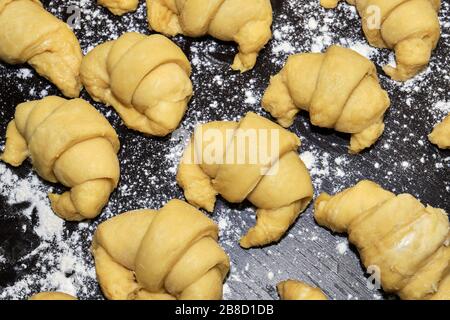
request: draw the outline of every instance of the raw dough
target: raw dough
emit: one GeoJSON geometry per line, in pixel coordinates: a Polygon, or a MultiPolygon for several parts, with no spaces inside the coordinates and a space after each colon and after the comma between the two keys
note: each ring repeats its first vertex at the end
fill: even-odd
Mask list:
{"type": "Polygon", "coordinates": [[[0,60],[12,64],[29,63],[38,73],[52,82],[68,97],[78,97],[81,89],[79,74],[82,55],[81,49],[77,39],[69,26],[45,10],[39,0],[0,0],[0,60]]]}
{"type": "Polygon", "coordinates": [[[307,207],[313,196],[313,189],[308,170],[299,157],[297,150],[300,145],[300,139],[294,134],[282,128],[269,120],[250,112],[239,122],[211,122],[198,127],[194,136],[184,153],[178,169],[177,180],[179,184],[184,190],[186,199],[192,204],[212,212],[215,205],[216,195],[219,194],[228,201],[234,203],[240,203],[247,199],[258,208],[257,213],[257,222],[240,241],[241,246],[245,248],[265,245],[279,241],[303,210],[307,207]],[[211,145],[208,141],[208,136],[215,132],[220,132],[220,136],[224,137],[214,148],[215,158],[209,159],[211,145]],[[271,150],[271,144],[268,138],[265,142],[263,136],[271,136],[272,132],[278,135],[277,143],[279,148],[271,150]],[[256,144],[246,143],[239,148],[242,138],[253,134],[259,139],[256,144]],[[254,157],[265,151],[268,156],[267,162],[263,157],[254,157]],[[279,162],[274,161],[279,158],[279,162]]]}
{"type": "Polygon", "coordinates": [[[35,170],[44,179],[54,183],[58,182],[71,189],[61,195],[55,194],[49,194],[52,208],[57,215],[64,219],[77,221],[96,217],[108,201],[110,194],[116,187],[119,179],[120,170],[117,155],[120,145],[116,132],[109,123],[97,110],[84,100],[80,99],[67,100],[55,96],[51,96],[40,100],[27,102],[17,105],[14,119],[8,125],[6,135],[6,144],[4,152],[0,159],[14,166],[19,166],[29,156],[35,170]]]}
{"type": "Polygon", "coordinates": [[[298,281],[294,280],[288,280],[280,282],[277,286],[277,290],[281,299],[284,300],[329,300],[326,296],[319,288],[313,287],[303,282],[298,281]]]}
{"type": "Polygon", "coordinates": [[[325,53],[309,53],[290,56],[285,66],[280,73],[271,78],[270,84],[263,97],[262,106],[274,116],[282,126],[289,127],[293,122],[294,117],[301,110],[309,111],[312,124],[320,127],[333,128],[338,131],[351,134],[350,152],[357,153],[374,144],[384,131],[383,115],[391,103],[387,93],[380,86],[375,66],[372,62],[353,50],[331,45],[325,53]]]}
{"type": "Polygon", "coordinates": [[[432,132],[429,136],[429,140],[433,143],[439,146],[439,148],[446,149],[450,149],[450,113],[444,119],[444,120],[435,127],[432,132]]]}
{"type": "Polygon", "coordinates": [[[30,297],[29,300],[77,300],[77,298],[67,294],[59,292],[41,292],[30,297]]]}
{"type": "MultiPolygon", "coordinates": [[[[387,65],[383,69],[392,79],[400,81],[405,81],[413,77],[426,68],[428,64],[433,50],[435,49],[440,37],[440,25],[438,15],[440,8],[440,0],[346,0],[350,4],[355,5],[362,19],[363,30],[367,39],[371,45],[380,48],[387,48],[395,50],[397,66],[394,67],[387,65]]],[[[321,0],[321,4],[327,8],[334,8],[340,0],[321,0]]]]}
{"type": "Polygon", "coordinates": [[[419,201],[409,194],[396,195],[383,189],[378,185],[370,181],[364,180],[356,185],[333,196],[324,193],[319,196],[315,203],[315,219],[319,224],[337,232],[347,232],[351,243],[355,245],[360,253],[363,264],[367,269],[371,266],[380,271],[381,284],[385,291],[398,294],[402,299],[429,299],[450,300],[450,243],[449,222],[447,214],[444,210],[422,205],[419,201]]]}
{"type": "Polygon", "coordinates": [[[224,41],[235,41],[239,46],[239,52],[236,56],[232,68],[244,72],[253,68],[260,50],[265,46],[272,36],[271,30],[272,20],[272,9],[270,0],[185,0],[147,0],[148,16],[150,28],[158,32],[171,36],[181,34],[193,37],[200,37],[207,34],[224,41]]]}
{"type": "Polygon", "coordinates": [[[190,79],[191,69],[190,63],[180,48],[166,37],[159,35],[148,36],[132,32],[123,35],[115,41],[109,41],[98,46],[86,55],[82,62],[81,71],[82,82],[93,99],[112,106],[120,115],[127,127],[148,134],[158,136],[165,136],[176,129],[185,113],[188,102],[192,95],[192,84],[190,79]]]}
{"type": "Polygon", "coordinates": [[[126,13],[131,12],[136,10],[139,2],[138,0],[98,0],[98,4],[105,7],[113,13],[113,14],[118,15],[122,15],[126,13]]]}
{"type": "Polygon", "coordinates": [[[161,300],[180,299],[205,300],[210,299],[217,300],[222,298],[223,281],[229,270],[230,265],[228,256],[218,244],[218,228],[216,224],[202,213],[187,203],[179,200],[170,200],[160,211],[150,210],[138,210],[119,215],[100,224],[95,234],[92,247],[99,284],[106,298],[117,300],[161,300]]]}

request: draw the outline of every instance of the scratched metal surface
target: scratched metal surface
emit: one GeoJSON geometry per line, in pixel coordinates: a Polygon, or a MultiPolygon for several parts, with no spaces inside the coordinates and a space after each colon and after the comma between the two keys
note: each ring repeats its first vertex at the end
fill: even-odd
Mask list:
{"type": "MultiPolygon", "coordinates": [[[[427,111],[436,100],[450,100],[448,89],[450,85],[449,77],[434,77],[433,71],[424,77],[429,85],[405,91],[387,79],[379,68],[382,85],[388,90],[392,100],[392,107],[386,116],[386,134],[373,148],[359,155],[347,156],[348,136],[310,127],[306,113],[299,116],[291,129],[301,137],[303,142],[301,150],[314,150],[319,155],[328,153],[331,167],[335,158],[346,157],[346,174],[340,177],[332,174],[323,176],[320,190],[329,192],[349,186],[364,178],[371,179],[396,192],[409,192],[419,197],[424,203],[450,210],[448,158],[450,152],[439,150],[424,140],[423,145],[403,138],[412,135],[423,139],[435,123],[427,111]],[[406,169],[393,163],[406,158],[411,165],[406,169]],[[419,162],[420,155],[427,155],[427,161],[419,162]],[[413,101],[413,107],[406,103],[408,98],[413,101]],[[387,142],[390,148],[382,148],[387,142]],[[373,163],[381,164],[377,169],[373,163]],[[413,113],[414,117],[404,117],[413,113]]],[[[283,240],[278,244],[258,249],[242,250],[236,242],[223,246],[229,254],[233,265],[227,284],[227,299],[278,299],[274,285],[279,281],[287,278],[300,279],[319,286],[333,299],[373,299],[382,292],[367,289],[365,273],[353,248],[341,256],[336,249],[336,244],[345,239],[317,226],[312,217],[312,205],[301,216],[283,240]]],[[[191,47],[203,41],[215,42],[217,46],[215,53],[205,53],[214,67],[202,72],[200,77],[195,76],[198,68],[194,68],[195,94],[182,125],[187,127],[197,119],[204,120],[230,118],[240,116],[251,110],[264,114],[258,105],[243,104],[244,97],[236,96],[236,88],[243,87],[252,80],[260,95],[266,88],[270,75],[277,72],[281,66],[273,64],[269,49],[263,50],[256,66],[251,72],[239,75],[230,70],[229,66],[236,49],[233,44],[223,43],[207,38],[192,40],[177,36],[176,41],[192,59],[191,47]],[[220,107],[213,109],[204,107],[211,103],[211,92],[202,90],[202,86],[210,85],[218,73],[224,78],[230,77],[227,88],[216,85],[211,90],[221,97],[220,107]]],[[[113,111],[107,116],[119,134],[122,144],[120,155],[122,174],[121,187],[112,194],[108,210],[114,214],[144,206],[157,208],[168,199],[173,197],[182,198],[182,191],[174,184],[174,173],[168,169],[171,165],[160,159],[174,143],[170,139],[146,137],[125,128],[113,111]]],[[[33,232],[33,219],[24,218],[21,212],[32,204],[28,203],[9,205],[4,197],[0,197],[0,248],[7,260],[0,268],[0,290],[17,282],[26,274],[40,272],[32,258],[21,259],[39,245],[40,238],[33,232]],[[30,226],[24,231],[21,225],[30,226]]],[[[0,72],[0,145],[3,145],[7,122],[12,118],[15,105],[30,98],[25,91],[20,91],[10,77],[24,66],[8,66],[2,62],[0,72]]],[[[255,222],[250,204],[232,205],[219,200],[213,218],[219,220],[228,214],[228,228],[226,238],[237,241],[242,232],[255,222]]],[[[311,41],[302,29],[312,12],[292,16],[288,6],[281,0],[273,2],[275,22],[280,24],[280,17],[285,16],[298,26],[295,40],[301,43],[311,41]]],[[[363,41],[358,18],[349,19],[342,6],[335,12],[344,24],[332,30],[338,37],[352,34],[363,41]]],[[[442,38],[433,56],[433,69],[448,69],[450,62],[450,41],[448,36],[442,38]]],[[[66,223],[67,235],[78,231],[86,240],[80,244],[86,251],[85,259],[93,266],[89,252],[89,238],[98,223],[107,217],[103,214],[82,231],[73,223],[66,223]]],[[[103,26],[100,22],[98,35],[87,35],[84,27],[75,31],[84,49],[95,44],[89,42],[93,37],[97,43],[106,40],[103,26]]],[[[65,20],[68,16],[64,11],[65,1],[42,1],[45,5],[65,20]]],[[[103,298],[95,281],[84,284],[89,287],[88,293],[79,293],[80,298],[87,299],[103,298]]],[[[44,87],[49,83],[35,75],[23,85],[37,88],[44,87]]],[[[131,14],[116,20],[119,31],[126,31],[131,14]]],[[[26,176],[31,170],[31,164],[27,163],[13,171],[20,176],[26,176]]],[[[99,104],[95,104],[84,91],[82,96],[106,114],[110,110],[99,104]]],[[[386,61],[389,51],[381,51],[376,60],[386,61]]],[[[145,16],[137,21],[146,33],[145,16]]],[[[60,94],[55,88],[51,87],[49,94],[60,94]]],[[[449,35],[448,23],[442,34],[449,35]]],[[[317,6],[309,6],[313,10],[322,10],[317,6]]]]}

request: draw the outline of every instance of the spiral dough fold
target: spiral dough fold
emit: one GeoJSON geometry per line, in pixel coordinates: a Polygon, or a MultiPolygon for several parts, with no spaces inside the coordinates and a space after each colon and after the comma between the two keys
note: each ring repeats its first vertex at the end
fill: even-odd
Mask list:
{"type": "Polygon", "coordinates": [[[239,44],[239,51],[234,60],[232,68],[244,72],[254,67],[259,52],[271,38],[272,9],[270,0],[151,0],[147,0],[148,18],[151,29],[170,36],[181,34],[193,37],[200,37],[207,34],[224,41],[233,41],[239,44]]]}
{"type": "Polygon", "coordinates": [[[396,195],[383,189],[378,185],[370,181],[365,180],[333,196],[324,193],[319,196],[315,203],[315,219],[321,225],[337,232],[347,232],[351,243],[357,247],[363,263],[366,268],[370,268],[380,276],[381,284],[385,291],[397,294],[403,299],[429,299],[446,300],[450,299],[450,245],[449,220],[445,211],[428,206],[426,207],[411,195],[407,194],[396,195]]]}
{"type": "Polygon", "coordinates": [[[180,200],[170,200],[160,211],[148,210],[139,210],[125,213],[108,220],[100,225],[95,233],[92,248],[95,261],[98,280],[103,292],[108,299],[121,300],[167,300],[171,299],[190,300],[217,300],[222,298],[223,281],[229,270],[229,258],[217,242],[218,236],[218,228],[216,224],[195,208],[180,200]]]}
{"type": "Polygon", "coordinates": [[[384,131],[383,117],[390,104],[390,100],[386,91],[381,88],[374,64],[363,56],[352,50],[332,45],[325,53],[313,53],[299,54],[291,56],[280,73],[271,78],[270,84],[263,97],[262,105],[284,128],[292,125],[295,115],[301,110],[309,112],[312,124],[323,128],[333,128],[338,131],[351,134],[350,152],[357,153],[374,144],[384,131]]]}
{"type": "Polygon", "coordinates": [[[313,189],[309,173],[297,152],[300,142],[299,138],[294,134],[282,128],[269,120],[250,112],[239,122],[211,122],[197,128],[193,138],[187,147],[180,162],[177,175],[177,181],[184,190],[185,196],[189,203],[212,212],[214,209],[217,193],[228,201],[234,203],[240,203],[247,199],[257,207],[257,222],[239,242],[245,248],[265,245],[279,241],[303,210],[307,207],[313,196],[313,189]],[[252,158],[253,155],[261,155],[261,151],[267,151],[267,157],[252,158]],[[277,137],[265,139],[264,134],[270,135],[275,132],[277,137]],[[247,137],[254,137],[255,140],[244,142],[247,137]],[[215,140],[211,140],[211,133],[220,133],[213,136],[215,140]],[[270,142],[276,140],[276,146],[270,142]],[[209,156],[214,153],[213,159],[209,156]]]}
{"type": "Polygon", "coordinates": [[[81,74],[82,82],[93,99],[112,106],[119,114],[127,127],[148,134],[158,136],[164,136],[175,130],[179,124],[186,111],[187,105],[192,95],[192,84],[190,79],[191,67],[189,62],[181,49],[174,43],[162,35],[154,35],[148,36],[133,32],[124,34],[116,40],[101,44],[88,53],[83,60],[81,68],[81,74]]]}
{"type": "Polygon", "coordinates": [[[80,45],[74,34],[67,24],[58,19],[43,8],[41,2],[37,0],[0,0],[0,59],[10,64],[17,64],[28,63],[41,75],[57,86],[65,96],[73,98],[78,97],[81,89],[81,83],[79,75],[82,56],[80,45]]]}
{"type": "Polygon", "coordinates": [[[6,145],[1,160],[14,166],[19,166],[29,156],[36,171],[43,179],[54,183],[58,182],[71,189],[61,195],[57,194],[49,194],[52,208],[56,214],[67,220],[80,220],[93,218],[97,216],[107,202],[111,193],[117,185],[119,179],[120,171],[117,155],[120,145],[116,132],[102,115],[88,103],[81,99],[66,100],[55,96],[51,96],[41,100],[26,102],[17,106],[14,119],[8,125],[6,136],[6,145]]]}
{"type": "MultiPolygon", "coordinates": [[[[413,77],[426,68],[429,63],[432,52],[436,47],[440,37],[440,25],[438,15],[440,8],[441,0],[347,0],[348,4],[355,5],[362,19],[362,24],[363,30],[367,39],[372,46],[380,48],[386,48],[395,50],[396,60],[396,67],[388,65],[382,69],[393,79],[400,81],[405,81],[413,77]]],[[[342,0],[321,0],[322,7],[333,8],[342,0]]]]}

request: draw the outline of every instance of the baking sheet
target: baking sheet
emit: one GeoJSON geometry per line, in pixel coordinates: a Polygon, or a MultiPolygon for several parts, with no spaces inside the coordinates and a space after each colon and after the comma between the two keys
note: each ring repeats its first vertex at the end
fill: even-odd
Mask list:
{"type": "MultiPolygon", "coordinates": [[[[340,44],[354,49],[371,58],[379,67],[393,60],[391,51],[372,48],[367,45],[360,28],[360,21],[353,7],[343,3],[336,10],[325,10],[318,5],[319,0],[274,0],[274,38],[261,53],[255,68],[244,74],[235,73],[229,68],[236,50],[234,43],[224,43],[211,38],[191,39],[179,36],[174,39],[192,62],[195,94],[179,130],[173,135],[163,138],[151,138],[127,129],[113,110],[91,100],[84,90],[82,96],[100,110],[110,121],[119,134],[122,145],[119,155],[121,167],[121,182],[101,216],[92,221],[79,224],[61,221],[51,213],[46,195],[50,190],[62,191],[62,187],[43,181],[34,174],[28,161],[18,169],[0,163],[0,299],[22,299],[42,290],[59,290],[74,294],[83,299],[102,299],[89,249],[93,232],[101,221],[124,211],[141,208],[159,208],[171,198],[183,198],[182,190],[175,183],[176,167],[184,145],[184,138],[196,124],[214,120],[236,120],[250,110],[268,116],[260,107],[260,100],[271,75],[279,71],[289,54],[311,51],[321,51],[332,44],[340,44]]],[[[300,114],[291,129],[302,138],[301,155],[311,172],[317,195],[321,191],[336,192],[363,179],[371,179],[396,192],[410,192],[425,203],[450,211],[450,152],[437,149],[425,138],[434,125],[450,111],[450,76],[449,2],[445,0],[440,14],[443,34],[427,71],[407,83],[397,83],[388,79],[379,68],[381,83],[391,96],[392,104],[385,117],[386,131],[381,140],[371,149],[358,155],[347,154],[348,136],[310,126],[307,114],[300,114]]],[[[379,290],[368,289],[366,275],[354,249],[343,236],[333,234],[314,223],[311,206],[304,212],[280,243],[260,249],[244,250],[238,246],[239,237],[254,223],[254,210],[250,204],[233,205],[219,200],[212,218],[220,224],[221,244],[230,256],[233,266],[224,288],[224,299],[277,299],[275,284],[289,278],[302,280],[322,288],[329,297],[335,299],[390,299],[379,290]]],[[[148,34],[144,1],[140,2],[138,11],[121,17],[114,16],[91,0],[42,1],[49,11],[66,21],[73,15],[67,10],[75,6],[80,8],[80,28],[74,30],[85,53],[98,44],[128,31],[136,31],[148,34]]],[[[60,95],[59,91],[26,65],[14,66],[0,63],[0,145],[3,149],[6,125],[12,118],[17,103],[50,95],[60,95]]]]}

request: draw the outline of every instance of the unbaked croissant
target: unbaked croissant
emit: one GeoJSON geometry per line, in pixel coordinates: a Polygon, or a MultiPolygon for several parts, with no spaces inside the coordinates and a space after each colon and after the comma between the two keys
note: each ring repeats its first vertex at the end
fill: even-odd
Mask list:
{"type": "Polygon", "coordinates": [[[222,299],[223,281],[229,270],[230,265],[228,256],[218,244],[218,227],[214,222],[192,206],[180,200],[170,200],[160,211],[150,210],[138,210],[122,214],[100,224],[94,236],[92,248],[99,283],[106,298],[117,300],[167,300],[171,299],[192,300],[222,299]]]}
{"type": "Polygon", "coordinates": [[[77,298],[71,295],[60,292],[41,292],[30,297],[29,300],[77,300],[77,298]]]}
{"type": "MultiPolygon", "coordinates": [[[[383,69],[392,79],[400,81],[405,81],[413,77],[423,70],[428,64],[430,60],[432,52],[436,47],[440,37],[440,27],[438,15],[440,7],[440,0],[347,0],[348,3],[355,5],[362,19],[363,30],[367,39],[372,46],[383,48],[387,48],[395,50],[397,66],[394,67],[387,65],[383,69]]],[[[321,4],[327,8],[334,8],[340,0],[321,0],[321,4]]]]}
{"type": "Polygon", "coordinates": [[[98,0],[98,4],[105,7],[111,12],[116,15],[122,15],[126,13],[131,12],[136,10],[139,2],[138,0],[98,0]]]}
{"type": "Polygon", "coordinates": [[[0,60],[13,64],[29,63],[38,73],[52,82],[68,97],[78,97],[81,89],[79,74],[82,55],[81,49],[77,39],[69,26],[45,10],[39,0],[0,0],[0,60]]]}
{"type": "Polygon", "coordinates": [[[198,127],[192,140],[186,148],[178,169],[177,181],[184,190],[185,196],[189,203],[212,212],[215,205],[216,195],[219,194],[229,202],[240,203],[247,199],[257,207],[257,222],[240,241],[241,246],[245,248],[266,245],[279,240],[309,203],[313,195],[312,183],[307,169],[297,153],[297,149],[300,145],[300,139],[294,134],[282,128],[269,120],[250,112],[239,122],[211,122],[198,127]]]}
{"type": "Polygon", "coordinates": [[[366,180],[333,196],[324,193],[319,196],[315,203],[315,219],[319,224],[337,232],[348,232],[350,241],[358,248],[364,267],[374,266],[378,268],[381,279],[381,284],[385,291],[398,294],[402,299],[433,299],[446,300],[450,299],[450,245],[449,222],[447,214],[444,210],[422,205],[419,201],[409,194],[396,195],[383,189],[375,183],[366,180]]]}
{"type": "Polygon", "coordinates": [[[235,41],[239,46],[239,52],[235,57],[232,69],[244,72],[253,68],[260,50],[265,46],[272,36],[271,30],[272,20],[272,9],[270,0],[151,0],[147,0],[148,18],[151,29],[170,36],[181,34],[193,37],[199,37],[207,34],[224,41],[235,41]]]}
{"type": "Polygon", "coordinates": [[[36,171],[43,179],[54,183],[58,182],[71,189],[61,195],[55,194],[49,194],[52,208],[57,215],[64,219],[77,221],[96,217],[108,201],[110,195],[117,185],[120,172],[117,155],[120,145],[116,132],[109,123],[97,110],[84,100],[80,99],[67,100],[54,96],[50,96],[41,100],[27,102],[17,105],[14,119],[7,126],[5,150],[0,159],[14,166],[19,166],[29,156],[36,171]]]}
{"type": "Polygon", "coordinates": [[[288,280],[280,282],[277,286],[277,290],[281,300],[329,300],[325,295],[319,288],[313,287],[305,283],[299,281],[293,280],[288,280]]]}
{"type": "Polygon", "coordinates": [[[429,136],[429,140],[434,144],[438,145],[439,148],[446,149],[450,149],[450,112],[444,119],[444,120],[435,127],[432,132],[429,136]]]}
{"type": "Polygon", "coordinates": [[[81,68],[81,79],[87,90],[94,100],[113,106],[123,120],[127,127],[148,134],[158,136],[164,136],[176,129],[185,113],[188,102],[192,95],[192,84],[190,79],[191,69],[190,63],[180,48],[166,37],[159,35],[148,36],[133,32],[124,34],[116,40],[103,43],[95,48],[84,57],[81,68]]]}
{"type": "Polygon", "coordinates": [[[374,144],[384,131],[383,117],[390,104],[388,93],[381,88],[375,67],[373,63],[353,50],[332,45],[325,53],[309,53],[290,56],[285,66],[280,73],[271,78],[270,84],[263,97],[262,105],[284,128],[292,125],[295,116],[301,109],[309,112],[312,124],[320,127],[333,128],[338,131],[351,134],[350,152],[357,153],[374,144]]]}

